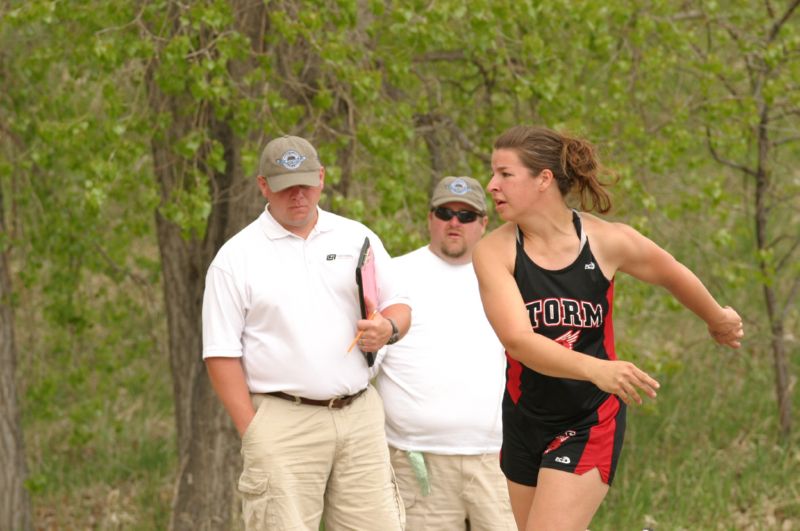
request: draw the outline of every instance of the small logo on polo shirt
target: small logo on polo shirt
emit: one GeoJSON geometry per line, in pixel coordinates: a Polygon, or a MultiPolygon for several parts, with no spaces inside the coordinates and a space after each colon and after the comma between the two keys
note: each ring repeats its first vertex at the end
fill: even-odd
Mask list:
{"type": "Polygon", "coordinates": [[[565,464],[570,464],[570,459],[568,456],[565,456],[561,457],[556,457],[555,460],[557,462],[565,464]]]}
{"type": "Polygon", "coordinates": [[[335,260],[337,256],[336,254],[329,254],[326,256],[326,260],[329,261],[335,260]]]}
{"type": "Polygon", "coordinates": [[[595,264],[594,262],[590,262],[590,263],[585,264],[585,270],[594,270],[595,268],[595,264]]]}

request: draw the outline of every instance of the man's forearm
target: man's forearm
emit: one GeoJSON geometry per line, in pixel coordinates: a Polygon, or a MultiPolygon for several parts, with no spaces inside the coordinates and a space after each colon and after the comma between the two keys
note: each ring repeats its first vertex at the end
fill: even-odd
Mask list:
{"type": "Polygon", "coordinates": [[[205,360],[210,380],[215,391],[219,397],[231,418],[240,436],[242,436],[253,417],[255,413],[250,396],[240,358],[212,357],[205,360]]]}
{"type": "Polygon", "coordinates": [[[384,309],[381,313],[384,317],[393,319],[398,328],[401,339],[408,331],[411,323],[411,308],[405,304],[394,304],[384,309]]]}

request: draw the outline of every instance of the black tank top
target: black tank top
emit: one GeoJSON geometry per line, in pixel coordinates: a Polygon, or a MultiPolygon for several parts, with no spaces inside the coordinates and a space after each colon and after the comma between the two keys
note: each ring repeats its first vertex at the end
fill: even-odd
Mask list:
{"type": "MultiPolygon", "coordinates": [[[[551,339],[568,348],[602,359],[615,359],[612,318],[613,282],[604,277],[594,257],[582,227],[579,215],[573,210],[573,223],[581,242],[580,253],[573,263],[561,270],[546,270],[534,263],[525,253],[521,231],[517,227],[516,258],[514,276],[529,313],[532,328],[535,332],[551,339]]],[[[517,409],[526,416],[545,424],[562,424],[583,416],[597,408],[609,395],[590,382],[546,376],[523,365],[507,355],[507,381],[503,410],[517,409]]]]}

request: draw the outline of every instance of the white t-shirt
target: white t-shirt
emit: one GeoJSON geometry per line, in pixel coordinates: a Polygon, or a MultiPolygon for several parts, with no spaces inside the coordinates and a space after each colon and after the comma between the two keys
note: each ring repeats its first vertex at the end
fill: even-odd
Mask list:
{"type": "Polygon", "coordinates": [[[203,357],[242,357],[249,391],[260,393],[280,391],[313,399],[323,399],[355,393],[368,385],[370,373],[365,360],[356,345],[350,353],[346,352],[357,332],[356,321],[361,318],[355,275],[355,269],[364,238],[369,237],[374,253],[380,303],[379,310],[396,303],[409,303],[394,279],[391,259],[377,236],[361,223],[318,209],[319,217],[307,239],[300,238],[283,228],[266,209],[257,219],[224,244],[208,268],[203,304],[203,357]]]}
{"type": "Polygon", "coordinates": [[[455,455],[472,455],[499,451],[502,437],[501,422],[501,405],[504,382],[505,357],[503,348],[485,317],[472,264],[452,265],[438,257],[427,246],[393,260],[396,272],[407,291],[414,309],[411,327],[406,336],[397,343],[382,350],[376,365],[380,362],[377,385],[385,406],[387,441],[398,449],[455,455]]]}

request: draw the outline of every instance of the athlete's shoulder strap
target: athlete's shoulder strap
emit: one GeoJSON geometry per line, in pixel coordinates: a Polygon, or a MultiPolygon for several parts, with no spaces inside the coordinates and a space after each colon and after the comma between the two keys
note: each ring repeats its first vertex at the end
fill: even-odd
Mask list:
{"type": "Polygon", "coordinates": [[[581,219],[579,214],[577,210],[573,209],[572,210],[573,224],[575,228],[580,240],[580,244],[579,249],[583,249],[587,241],[587,237],[585,232],[583,229],[581,219]]]}
{"type": "MultiPolygon", "coordinates": [[[[576,230],[576,234],[579,236],[580,242],[579,249],[583,249],[588,240],[585,232],[583,229],[581,220],[577,210],[572,209],[572,216],[573,224],[576,230]]],[[[516,227],[516,241],[518,245],[523,245],[523,238],[521,230],[518,224],[516,227]]]]}

